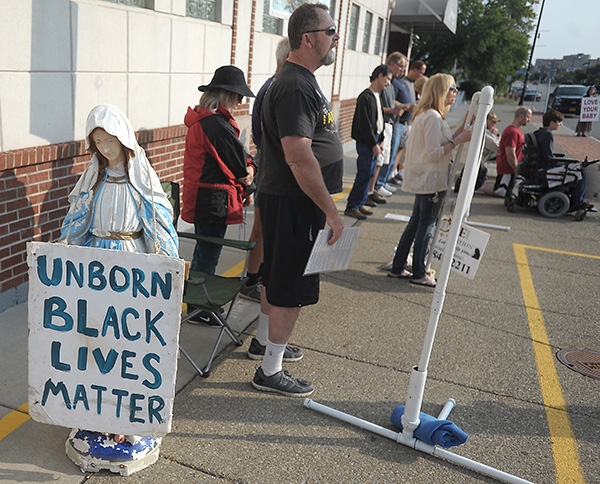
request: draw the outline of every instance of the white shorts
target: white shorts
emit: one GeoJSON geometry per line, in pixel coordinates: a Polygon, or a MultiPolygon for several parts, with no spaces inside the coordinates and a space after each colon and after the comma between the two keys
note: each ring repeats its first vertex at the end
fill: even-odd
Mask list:
{"type": "Polygon", "coordinates": [[[401,139],[400,138],[399,148],[406,148],[407,140],[410,132],[411,126],[410,124],[406,124],[404,129],[401,139]]]}
{"type": "Polygon", "coordinates": [[[501,197],[506,197],[506,194],[512,190],[514,186],[515,176],[514,174],[505,174],[503,175],[497,175],[494,186],[494,194],[501,197]]]}
{"type": "Polygon", "coordinates": [[[384,128],[384,142],[383,140],[384,145],[382,153],[378,155],[376,165],[381,166],[389,164],[391,146],[391,142],[393,131],[393,125],[389,123],[385,123],[384,128]]]}

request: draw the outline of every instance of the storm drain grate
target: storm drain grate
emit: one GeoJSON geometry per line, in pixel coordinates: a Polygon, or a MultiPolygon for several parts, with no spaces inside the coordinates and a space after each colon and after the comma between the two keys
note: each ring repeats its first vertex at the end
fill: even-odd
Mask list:
{"type": "Polygon", "coordinates": [[[559,361],[571,369],[589,377],[600,379],[600,352],[590,350],[578,349],[567,349],[561,350],[556,355],[559,361]]]}

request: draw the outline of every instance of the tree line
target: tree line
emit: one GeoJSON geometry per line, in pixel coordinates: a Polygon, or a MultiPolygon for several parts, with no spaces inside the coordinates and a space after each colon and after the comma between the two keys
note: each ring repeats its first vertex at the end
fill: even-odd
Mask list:
{"type": "Polygon", "coordinates": [[[540,0],[459,0],[456,34],[423,34],[413,43],[412,58],[424,60],[428,66],[428,73],[444,72],[453,74],[461,83],[461,87],[468,95],[486,85],[491,85],[499,92],[504,92],[515,78],[517,70],[526,69],[531,47],[528,39],[538,17],[533,8],[540,0]]]}

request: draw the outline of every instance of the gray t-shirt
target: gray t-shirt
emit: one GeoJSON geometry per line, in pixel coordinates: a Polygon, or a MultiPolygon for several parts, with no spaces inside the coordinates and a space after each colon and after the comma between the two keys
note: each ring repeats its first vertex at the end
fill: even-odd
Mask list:
{"type": "MultiPolygon", "coordinates": [[[[391,83],[380,92],[381,103],[384,108],[394,108],[395,91],[393,86],[391,83]]],[[[395,115],[385,114],[384,119],[386,123],[394,121],[395,115]]]]}

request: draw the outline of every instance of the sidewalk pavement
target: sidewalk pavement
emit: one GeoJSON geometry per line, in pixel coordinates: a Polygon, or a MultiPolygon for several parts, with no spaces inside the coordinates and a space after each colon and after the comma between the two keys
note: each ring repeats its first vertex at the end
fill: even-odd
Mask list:
{"type": "MultiPolygon", "coordinates": [[[[561,349],[581,348],[600,351],[598,292],[600,281],[599,214],[590,213],[581,223],[569,215],[556,220],[544,218],[534,211],[506,212],[501,199],[475,194],[468,220],[510,227],[509,231],[489,229],[490,239],[474,281],[451,274],[429,365],[422,410],[436,416],[449,396],[458,402],[449,418],[470,435],[467,443],[451,451],[538,484],[573,482],[600,483],[598,399],[600,380],[585,376],[558,362],[554,355],[561,349]]],[[[385,483],[406,482],[422,484],[441,482],[480,483],[496,481],[304,407],[304,401],[256,391],[249,385],[258,363],[245,357],[258,312],[258,304],[244,299],[237,308],[236,328],[243,330],[244,346],[225,345],[208,379],[196,377],[186,359],[180,358],[172,432],[163,439],[160,459],[152,466],[127,478],[128,482],[177,483],[385,483]]],[[[311,399],[392,430],[390,412],[406,399],[411,368],[419,362],[434,292],[402,280],[390,280],[381,269],[391,258],[405,223],[384,217],[388,214],[409,215],[413,197],[398,191],[364,223],[345,217],[345,222],[362,228],[349,270],[322,275],[321,302],[303,309],[292,339],[306,353],[303,361],[284,365],[294,374],[313,381],[316,389],[311,399]]],[[[22,304],[0,313],[0,481],[8,483],[60,482],[65,483],[107,483],[124,478],[104,472],[84,476],[66,457],[63,446],[70,429],[40,424],[28,418],[22,405],[27,401],[27,308],[22,304]]],[[[191,348],[205,340],[213,329],[183,324],[182,338],[191,348]]],[[[501,119],[501,128],[511,121],[516,105],[500,104],[493,108],[501,119]]],[[[571,145],[567,133],[558,133],[561,149],[571,145]]],[[[459,109],[448,117],[451,124],[462,118],[459,109]]],[[[205,351],[198,345],[192,355],[202,359],[205,351]]],[[[344,179],[347,188],[354,180],[350,169],[344,179]]],[[[345,196],[336,199],[340,212],[345,208],[345,196]]],[[[356,162],[351,152],[346,160],[349,168],[356,162]]]]}

